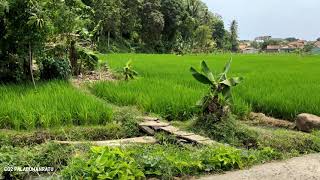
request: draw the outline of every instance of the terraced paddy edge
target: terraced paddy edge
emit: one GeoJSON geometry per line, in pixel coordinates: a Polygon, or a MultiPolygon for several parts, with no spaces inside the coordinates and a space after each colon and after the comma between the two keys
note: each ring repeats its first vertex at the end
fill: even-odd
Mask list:
{"type": "Polygon", "coordinates": [[[246,79],[242,84],[234,89],[234,100],[235,104],[234,109],[236,113],[242,115],[252,110],[264,113],[271,116],[292,120],[298,114],[304,112],[320,115],[320,92],[320,69],[320,56],[302,56],[285,54],[279,55],[264,54],[254,55],[229,54],[207,55],[188,55],[184,56],[166,55],[126,54],[110,54],[108,55],[100,55],[100,59],[107,62],[114,71],[120,70],[128,60],[132,59],[134,68],[139,72],[140,76],[137,80],[126,82],[104,82],[96,84],[92,90],[97,96],[101,97],[110,102],[122,105],[136,105],[144,110],[157,113],[168,119],[185,119],[192,116],[195,111],[194,104],[207,92],[208,88],[196,82],[190,74],[189,69],[192,66],[198,67],[201,60],[206,60],[212,70],[219,73],[227,60],[233,57],[233,62],[230,76],[242,76],[246,79]]]}
{"type": "Polygon", "coordinates": [[[112,120],[112,108],[104,103],[97,100],[93,97],[88,96],[84,93],[79,91],[73,87],[68,82],[58,81],[53,81],[46,83],[39,83],[36,90],[30,85],[0,85],[0,95],[1,99],[0,104],[0,128],[7,129],[27,129],[25,130],[40,128],[45,128],[58,127],[70,125],[103,125],[112,120]]]}

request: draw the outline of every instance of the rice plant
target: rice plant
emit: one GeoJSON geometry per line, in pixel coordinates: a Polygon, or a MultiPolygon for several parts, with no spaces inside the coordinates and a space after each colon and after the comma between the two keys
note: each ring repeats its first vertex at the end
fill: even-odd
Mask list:
{"type": "Polygon", "coordinates": [[[207,86],[197,83],[190,74],[189,70],[190,66],[195,67],[199,67],[199,61],[206,60],[209,66],[218,69],[222,69],[226,59],[233,58],[233,65],[229,76],[242,76],[246,79],[241,86],[235,87],[233,92],[234,100],[234,111],[241,115],[251,110],[265,113],[280,118],[293,119],[299,113],[305,112],[320,115],[320,72],[320,56],[308,56],[302,57],[295,55],[286,54],[278,55],[262,54],[254,55],[230,54],[208,55],[194,55],[178,56],[174,55],[132,54],[111,54],[109,55],[100,55],[100,59],[108,62],[112,69],[120,69],[124,63],[131,59],[135,62],[135,69],[140,73],[140,79],[126,83],[122,82],[105,82],[95,85],[92,90],[97,96],[101,97],[110,102],[122,105],[135,105],[149,112],[154,112],[170,119],[186,119],[192,116],[195,111],[194,104],[209,91],[207,86]]]}
{"type": "Polygon", "coordinates": [[[0,98],[1,96],[0,105],[0,128],[15,129],[19,130],[22,129],[28,129],[58,127],[70,125],[101,125],[111,121],[112,115],[112,111],[111,107],[80,91],[73,88],[68,82],[58,81],[54,81],[40,84],[36,91],[31,85],[0,85],[0,98]]]}

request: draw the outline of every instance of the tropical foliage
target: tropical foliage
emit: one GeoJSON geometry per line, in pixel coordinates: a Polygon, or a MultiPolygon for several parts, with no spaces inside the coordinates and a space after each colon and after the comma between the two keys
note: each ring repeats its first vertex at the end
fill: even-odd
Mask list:
{"type": "MultiPolygon", "coordinates": [[[[78,75],[81,71],[84,59],[94,62],[89,56],[84,57],[81,49],[88,48],[101,51],[114,52],[124,51],[129,52],[183,53],[190,52],[212,52],[218,50],[234,50],[237,43],[237,27],[235,22],[231,28],[231,34],[225,29],[221,17],[209,11],[206,5],[199,0],[82,0],[52,1],[46,0],[9,0],[0,0],[0,81],[16,81],[33,80],[34,65],[42,57],[58,60],[67,58],[70,62],[71,74],[78,75]]],[[[87,62],[88,70],[97,66],[87,62]]]]}
{"type": "Polygon", "coordinates": [[[231,100],[231,88],[237,85],[241,82],[243,78],[237,77],[228,78],[227,74],[229,72],[232,60],[230,60],[226,64],[222,73],[218,75],[214,75],[204,60],[201,63],[201,72],[197,71],[195,68],[191,67],[190,70],[194,78],[201,83],[205,84],[210,86],[210,92],[204,97],[202,99],[198,104],[201,108],[203,114],[210,114],[214,113],[219,119],[227,113],[225,107],[231,100]]]}
{"type": "Polygon", "coordinates": [[[132,62],[131,60],[127,62],[125,67],[124,67],[122,72],[125,80],[128,81],[129,79],[133,79],[139,74],[133,69],[132,62]]]}

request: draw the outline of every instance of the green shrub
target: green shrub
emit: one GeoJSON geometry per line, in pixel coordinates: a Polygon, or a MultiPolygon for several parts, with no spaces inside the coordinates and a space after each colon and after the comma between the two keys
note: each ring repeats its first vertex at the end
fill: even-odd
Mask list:
{"type": "Polygon", "coordinates": [[[10,54],[7,56],[2,56],[1,51],[0,53],[0,82],[5,82],[3,83],[12,82],[22,82],[28,79],[28,75],[27,71],[25,67],[27,66],[26,61],[26,60],[17,54],[10,54]]]}
{"type": "Polygon", "coordinates": [[[302,154],[316,152],[320,152],[320,137],[314,135],[301,132],[294,131],[281,129],[274,130],[258,128],[250,128],[258,133],[258,142],[260,147],[270,147],[281,152],[296,153],[302,154]]]}
{"type": "Polygon", "coordinates": [[[141,178],[145,176],[150,177],[159,177],[163,179],[169,179],[173,177],[179,176],[198,175],[207,172],[211,172],[229,170],[243,167],[241,151],[231,147],[223,146],[198,148],[190,146],[182,147],[167,144],[166,146],[161,145],[129,147],[123,150],[116,148],[103,147],[93,148],[91,152],[85,157],[76,157],[62,173],[64,178],[70,179],[71,178],[79,179],[88,178],[103,178],[120,179],[124,177],[128,179],[141,178]]]}
{"type": "Polygon", "coordinates": [[[241,154],[241,159],[243,160],[243,164],[248,167],[254,165],[268,162],[274,160],[280,160],[286,158],[291,157],[294,155],[287,153],[285,154],[279,151],[269,147],[263,147],[265,148],[255,149],[251,149],[246,151],[242,151],[241,154]]]}
{"type": "Polygon", "coordinates": [[[210,85],[210,91],[201,100],[198,105],[201,109],[202,116],[212,116],[214,114],[215,117],[213,118],[208,117],[207,119],[214,119],[213,124],[217,120],[219,121],[225,116],[229,113],[227,106],[231,104],[232,100],[232,96],[231,92],[232,88],[240,84],[243,79],[242,77],[238,77],[228,78],[228,74],[231,66],[232,60],[229,60],[225,66],[223,72],[218,75],[213,73],[209,68],[206,62],[204,61],[201,62],[201,71],[197,71],[197,70],[191,66],[190,71],[195,79],[199,82],[206,85],[210,85]]]}
{"type": "Polygon", "coordinates": [[[140,179],[144,178],[144,174],[134,159],[125,151],[118,148],[100,147],[93,147],[90,152],[88,159],[83,159],[77,158],[72,161],[66,169],[62,172],[63,178],[68,179],[124,179],[122,180],[129,179],[133,180],[136,179],[140,179]]]}
{"type": "Polygon", "coordinates": [[[191,126],[190,129],[193,131],[198,132],[213,139],[223,143],[227,143],[236,146],[240,147],[253,148],[257,148],[258,146],[257,140],[258,134],[254,131],[242,125],[239,121],[235,120],[235,117],[234,117],[230,115],[227,117],[223,117],[225,118],[221,121],[216,121],[216,123],[211,123],[214,121],[206,117],[205,119],[201,116],[197,119],[195,121],[191,126]]]}
{"type": "Polygon", "coordinates": [[[78,54],[80,61],[80,67],[82,64],[81,70],[89,71],[93,71],[97,69],[99,61],[99,59],[94,53],[86,51],[85,49],[80,49],[78,50],[78,54]]]}
{"type": "Polygon", "coordinates": [[[138,120],[137,117],[141,116],[141,114],[137,109],[130,107],[122,107],[118,109],[115,109],[114,112],[113,121],[119,125],[122,129],[122,131],[127,135],[125,136],[130,137],[142,135],[138,126],[137,125],[138,120]]]}
{"type": "Polygon", "coordinates": [[[60,58],[44,57],[46,58],[42,58],[40,62],[41,64],[42,65],[40,78],[44,80],[57,79],[68,79],[71,73],[71,68],[68,60],[67,60],[60,58]]]}
{"type": "MultiPolygon", "coordinates": [[[[55,144],[48,143],[44,144],[38,146],[18,148],[10,146],[4,146],[0,147],[0,180],[2,175],[4,178],[21,179],[27,178],[27,176],[36,175],[36,173],[28,172],[17,172],[19,171],[11,172],[4,172],[4,168],[7,167],[53,167],[55,172],[60,171],[67,163],[73,151],[73,148],[68,146],[63,146],[55,144]]],[[[44,173],[43,171],[38,173],[44,173]]]]}

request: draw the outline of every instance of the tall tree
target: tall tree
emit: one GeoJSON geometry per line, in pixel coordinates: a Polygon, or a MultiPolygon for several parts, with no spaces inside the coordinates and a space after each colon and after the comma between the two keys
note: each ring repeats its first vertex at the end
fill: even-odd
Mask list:
{"type": "Polygon", "coordinates": [[[100,23],[100,36],[105,37],[107,37],[107,44],[108,48],[110,47],[110,43],[111,35],[114,39],[115,38],[120,34],[118,34],[121,23],[121,4],[122,2],[118,0],[95,0],[94,5],[94,17],[96,24],[100,23]]]}
{"type": "Polygon", "coordinates": [[[195,32],[195,47],[193,48],[198,49],[195,51],[200,52],[207,52],[212,51],[215,47],[215,45],[213,41],[212,40],[212,33],[210,27],[209,27],[205,25],[201,25],[203,26],[199,26],[195,32]]]}
{"type": "Polygon", "coordinates": [[[212,25],[213,32],[212,33],[212,37],[215,42],[216,42],[218,50],[219,49],[223,49],[224,47],[224,41],[225,31],[224,24],[222,20],[218,20],[217,22],[212,25]]]}
{"type": "Polygon", "coordinates": [[[139,0],[122,0],[122,4],[121,17],[121,33],[124,38],[131,40],[137,38],[138,34],[141,30],[141,19],[139,15],[139,13],[142,7],[142,2],[139,0]]]}
{"type": "Polygon", "coordinates": [[[160,10],[161,7],[160,0],[145,0],[142,9],[142,38],[144,42],[148,47],[153,49],[162,44],[160,42],[163,29],[164,29],[164,17],[160,10]]]}
{"type": "Polygon", "coordinates": [[[163,40],[167,42],[167,47],[168,49],[172,49],[172,47],[176,41],[178,30],[181,23],[182,23],[182,19],[186,13],[186,12],[183,6],[182,1],[178,0],[161,0],[161,11],[164,16],[164,21],[165,21],[163,33],[163,40]]]}
{"type": "Polygon", "coordinates": [[[202,3],[198,0],[186,0],[187,8],[188,13],[193,17],[197,18],[199,15],[199,11],[201,4],[202,3]]]}
{"type": "Polygon", "coordinates": [[[238,24],[236,20],[234,20],[231,22],[230,31],[231,35],[230,35],[231,51],[236,52],[237,52],[239,48],[238,35],[238,24]]]}

